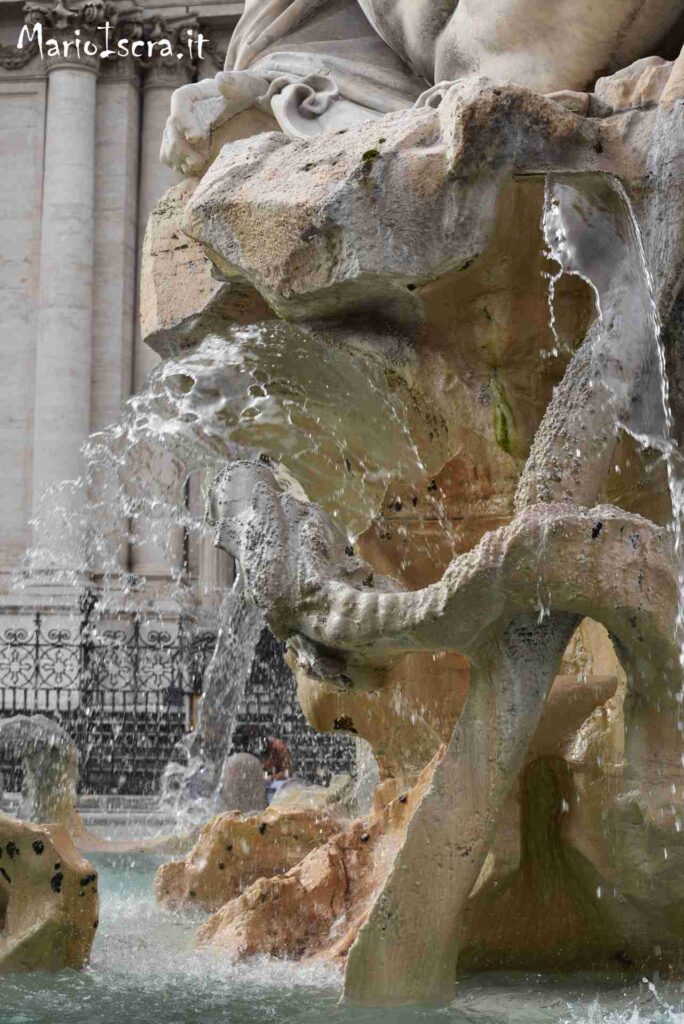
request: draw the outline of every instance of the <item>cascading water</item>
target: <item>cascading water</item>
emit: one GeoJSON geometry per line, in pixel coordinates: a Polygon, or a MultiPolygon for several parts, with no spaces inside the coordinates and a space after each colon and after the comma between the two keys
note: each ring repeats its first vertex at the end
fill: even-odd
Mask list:
{"type": "Polygon", "coordinates": [[[633,437],[642,449],[658,451],[666,467],[672,514],[672,528],[679,571],[678,639],[684,663],[684,464],[676,444],[665,353],[653,284],[639,226],[630,199],[619,181],[613,177],[555,173],[546,177],[542,227],[550,258],[559,263],[559,274],[549,276],[549,298],[554,335],[553,297],[555,284],[563,273],[577,275],[587,282],[594,292],[599,320],[592,356],[597,380],[603,381],[612,397],[616,431],[623,430],[633,437]]]}
{"type": "Polygon", "coordinates": [[[36,543],[23,564],[19,586],[31,585],[48,569],[50,579],[78,589],[93,570],[102,579],[98,601],[102,612],[153,603],[143,580],[127,567],[126,546],[154,545],[174,568],[171,595],[202,627],[218,628],[218,643],[208,673],[197,729],[185,751],[186,766],[173,765],[165,792],[176,802],[180,792],[199,805],[211,798],[264,625],[261,615],[243,600],[239,579],[231,591],[190,583],[186,566],[177,559],[178,533],[184,531],[191,545],[211,540],[198,494],[229,459],[246,456],[268,458],[285,487],[323,504],[353,540],[372,520],[392,480],[412,481],[426,476],[414,433],[424,428],[404,377],[367,354],[346,349],[278,320],[254,327],[231,329],[223,336],[208,336],[193,352],[163,361],[149,376],[144,389],[125,404],[120,421],[91,437],[84,447],[84,471],[80,480],[63,482],[46,495],[35,526],[36,543]]]}

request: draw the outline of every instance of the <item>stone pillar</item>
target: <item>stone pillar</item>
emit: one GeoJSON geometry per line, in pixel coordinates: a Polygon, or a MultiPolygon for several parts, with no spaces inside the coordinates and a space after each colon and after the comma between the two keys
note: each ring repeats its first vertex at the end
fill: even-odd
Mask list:
{"type": "Polygon", "coordinates": [[[129,59],[105,63],[97,85],[94,263],[94,286],[91,431],[99,430],[118,419],[122,402],[129,397],[132,378],[134,323],[136,316],[136,265],[140,114],[139,73],[135,61],[129,59]]]}
{"type": "MultiPolygon", "coordinates": [[[[37,325],[33,484],[34,513],[46,488],[59,481],[79,477],[81,470],[80,448],[90,429],[92,301],[96,90],[98,66],[97,58],[74,60],[55,58],[48,61],[48,94],[44,165],[44,182],[39,269],[40,279],[37,325]]],[[[49,13],[43,6],[27,9],[27,19],[50,24],[50,35],[72,37],[78,28],[83,41],[93,33],[101,11],[87,1],[70,10],[59,4],[49,13]]],[[[34,542],[40,544],[41,535],[34,535],[34,542]]]]}
{"type": "MultiPolygon", "coordinates": [[[[136,316],[136,264],[140,118],[140,62],[129,58],[104,61],[97,86],[94,263],[94,296],[92,346],[92,380],[91,431],[99,431],[118,420],[122,403],[129,397],[132,379],[134,324],[136,316]]],[[[128,524],[123,520],[118,531],[121,542],[117,550],[107,552],[91,567],[96,574],[128,569],[128,524]]],[[[135,40],[143,32],[141,14],[137,22],[131,18],[117,28],[116,36],[135,40]]],[[[100,483],[106,496],[108,480],[104,479],[100,483]]]]}
{"type": "MultiPolygon", "coordinates": [[[[178,88],[191,80],[194,68],[186,57],[179,61],[175,55],[168,58],[155,57],[146,70],[143,89],[142,120],[140,155],[140,179],[138,203],[138,252],[141,252],[148,217],[157,200],[174,184],[181,180],[179,175],[161,162],[159,156],[164,128],[170,109],[171,94],[178,88]]],[[[140,575],[150,579],[164,579],[182,571],[184,567],[185,547],[183,529],[173,530],[170,539],[171,556],[149,539],[132,544],[130,559],[131,568],[140,575]]],[[[143,387],[146,376],[159,361],[159,357],[142,342],[139,319],[136,314],[132,390],[137,391],[143,387]]],[[[173,50],[180,52],[183,47],[183,34],[189,28],[197,29],[196,19],[185,18],[173,24],[158,18],[146,21],[146,35],[150,38],[162,37],[174,40],[173,50]]],[[[134,523],[132,535],[140,537],[145,527],[137,528],[134,523]]],[[[160,475],[168,471],[168,467],[160,466],[160,475]]]]}

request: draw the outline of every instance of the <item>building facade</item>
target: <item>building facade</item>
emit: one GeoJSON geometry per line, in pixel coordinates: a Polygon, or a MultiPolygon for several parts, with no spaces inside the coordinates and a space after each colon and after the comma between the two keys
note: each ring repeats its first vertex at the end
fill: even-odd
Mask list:
{"type": "Polygon", "coordinates": [[[230,580],[228,559],[209,545],[179,541],[171,558],[154,544],[124,545],[122,567],[146,581],[144,610],[122,599],[118,614],[97,617],[98,578],[95,566],[76,587],[51,587],[48,581],[17,590],[13,576],[28,549],[43,541],[32,524],[46,487],[82,474],[81,447],[88,436],[119,419],[121,404],[139,388],[158,357],[141,342],[137,311],[140,255],[147,218],[155,202],[178,178],[158,158],[172,91],[194,78],[212,76],[220,66],[243,4],[226,2],[177,6],[155,0],[145,6],[129,0],[51,0],[41,3],[0,0],[0,344],[2,348],[0,459],[0,715],[43,712],[60,718],[82,742],[81,759],[86,771],[94,747],[111,786],[124,777],[127,791],[140,792],[152,786],[172,747],[189,723],[211,647],[209,634],[184,618],[172,596],[171,580],[179,576],[220,585],[230,580]],[[119,55],[119,41],[137,42],[136,54],[119,55]],[[201,32],[205,39],[200,58],[197,45],[201,32]]]}
{"type": "MultiPolygon", "coordinates": [[[[0,1],[0,337],[3,361],[0,431],[0,610],[11,615],[32,611],[38,597],[13,594],[10,577],[29,546],[41,542],[30,526],[42,494],[49,485],[81,474],[81,446],[89,434],[117,420],[122,402],[139,387],[158,357],[141,342],[136,311],[140,255],[147,217],[154,203],[178,178],[158,160],[160,144],[173,90],[194,78],[212,76],[220,66],[243,3],[196,3],[182,7],[155,0],[143,7],[125,0],[50,0],[46,3],[0,1]],[[101,57],[102,50],[118,52],[119,41],[137,42],[136,55],[101,57]],[[200,59],[197,44],[200,32],[204,38],[200,59]]],[[[160,594],[172,572],[181,569],[192,576],[226,574],[212,554],[179,543],[176,566],[149,543],[123,553],[123,566],[158,584],[160,594]]]]}

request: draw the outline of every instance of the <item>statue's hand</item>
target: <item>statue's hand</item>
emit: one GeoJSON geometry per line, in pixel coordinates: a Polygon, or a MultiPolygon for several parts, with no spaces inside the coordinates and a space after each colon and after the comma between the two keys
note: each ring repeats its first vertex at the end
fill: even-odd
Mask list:
{"type": "Polygon", "coordinates": [[[425,108],[430,108],[435,109],[440,106],[445,96],[456,83],[456,81],[442,81],[429,88],[422,93],[415,102],[414,109],[425,108]]]}
{"type": "Polygon", "coordinates": [[[161,150],[161,160],[182,174],[196,176],[201,174],[209,164],[212,132],[237,114],[256,105],[259,98],[268,91],[268,82],[250,72],[221,72],[215,78],[185,85],[174,92],[171,99],[171,111],[165,127],[161,150]]]}

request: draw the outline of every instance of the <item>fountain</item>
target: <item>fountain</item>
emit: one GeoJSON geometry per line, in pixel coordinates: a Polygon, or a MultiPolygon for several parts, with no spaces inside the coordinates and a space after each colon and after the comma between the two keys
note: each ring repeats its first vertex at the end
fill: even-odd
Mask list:
{"type": "MultiPolygon", "coordinates": [[[[158,519],[159,511],[211,537],[236,565],[236,583],[212,607],[221,631],[196,729],[166,773],[166,796],[206,823],[186,858],[159,866],[153,888],[163,912],[189,913],[198,949],[184,952],[191,978],[244,978],[283,959],[343,987],[343,1021],[366,1007],[448,1006],[457,1018],[471,978],[486,972],[587,972],[596,991],[606,976],[681,977],[684,948],[684,718],[684,473],[681,460],[684,64],[679,56],[682,4],[645,4],[636,14],[617,2],[600,18],[580,0],[542,18],[534,4],[397,4],[387,0],[251,0],[234,36],[224,73],[175,93],[161,155],[186,176],[155,207],[145,240],[141,304],[143,336],[164,359],[113,426],[89,441],[83,487],[88,550],[114,576],[121,521],[158,519]],[[273,805],[212,816],[238,707],[264,627],[284,646],[303,712],[316,730],[355,737],[364,775],[355,789],[339,779],[327,792],[293,788],[273,805]],[[188,510],[184,487],[191,477],[206,490],[206,515],[188,510]],[[556,53],[563,33],[577,42],[567,54],[556,53]]],[[[84,526],[64,516],[54,532],[75,551],[84,526]]],[[[139,585],[118,572],[119,593],[139,585]]]]}
{"type": "MultiPolygon", "coordinates": [[[[321,475],[299,464],[289,435],[268,417],[274,382],[263,372],[252,395],[253,422],[273,431],[267,453],[300,487],[255,459],[232,460],[210,487],[208,520],[218,544],[239,564],[247,594],[283,641],[311,721],[325,721],[322,704],[336,703],[335,721],[358,733],[362,707],[389,690],[415,725],[414,699],[440,704],[442,730],[406,770],[421,729],[404,724],[398,769],[387,770],[389,714],[362,725],[389,786],[366,823],[334,839],[283,878],[256,884],[203,927],[200,940],[242,956],[262,952],[345,960],[345,999],[370,1006],[451,1000],[457,966],[608,967],[618,961],[653,970],[679,961],[683,939],[668,908],[679,904],[681,868],[677,805],[682,785],[681,691],[681,482],[676,345],[681,258],[681,64],[643,55],[629,33],[620,42],[637,62],[593,83],[598,40],[553,70],[530,50],[523,72],[510,53],[505,73],[478,45],[477,33],[458,9],[436,28],[428,14],[419,39],[413,16],[378,0],[367,0],[335,14],[317,15],[314,5],[253,5],[238,31],[225,74],[176,93],[161,154],[200,180],[171,192],[149,230],[144,300],[148,341],[163,352],[183,352],[223,323],[255,313],[263,336],[273,331],[271,310],[291,326],[282,379],[288,382],[301,345],[337,361],[341,352],[389,384],[402,406],[366,451],[383,450],[382,498],[374,506],[394,527],[373,529],[353,492],[340,502],[340,480],[370,476],[351,459],[321,475]],[[411,536],[408,496],[416,519],[427,518],[420,499],[446,465],[454,466],[442,503],[470,522],[436,554],[411,536]],[[559,667],[582,622],[591,619],[590,657],[611,661],[611,675],[560,686],[559,667]],[[518,853],[491,862],[519,778],[518,853]],[[345,921],[345,940],[332,941],[328,894],[353,860],[356,876],[334,916],[345,921]],[[198,301],[192,322],[164,300],[177,273],[189,292],[194,259],[198,301]],[[623,736],[596,735],[596,709],[618,700],[623,736]],[[406,98],[419,83],[386,52],[385,43],[419,73],[453,79],[406,98]],[[424,657],[453,658],[451,686],[431,683],[424,657]],[[175,260],[164,245],[175,209],[175,230],[194,240],[175,260]],[[476,521],[465,484],[491,480],[476,521]],[[592,756],[612,764],[586,794],[579,776],[592,771],[592,756]],[[548,717],[555,703],[574,724],[561,738],[548,717]],[[563,894],[557,920],[544,911],[549,891],[563,894]],[[266,933],[265,914],[278,918],[278,940],[266,933]],[[208,299],[205,256],[218,280],[208,299]],[[331,17],[338,30],[324,36],[318,18],[331,17]],[[303,944],[301,920],[316,939],[303,944]],[[410,437],[408,464],[398,446],[410,437]]],[[[189,369],[187,410],[202,403],[200,379],[189,369]]],[[[369,421],[363,391],[349,399],[360,427],[369,421]]],[[[312,373],[294,415],[316,399],[317,383],[312,373]]]]}

